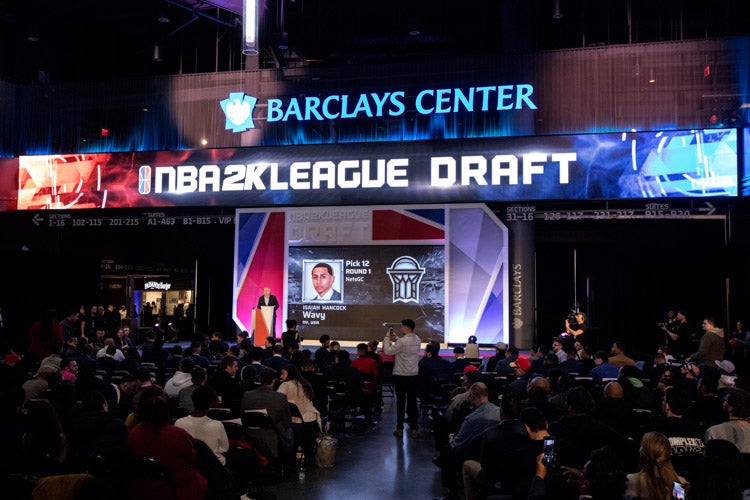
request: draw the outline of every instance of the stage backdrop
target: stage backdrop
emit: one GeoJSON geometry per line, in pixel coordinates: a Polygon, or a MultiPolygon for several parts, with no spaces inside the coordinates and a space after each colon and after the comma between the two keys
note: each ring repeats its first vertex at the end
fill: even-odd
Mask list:
{"type": "Polygon", "coordinates": [[[330,207],[271,209],[240,209],[236,215],[233,315],[241,329],[251,330],[252,309],[266,285],[282,300],[277,332],[285,318],[297,319],[303,338],[316,339],[325,333],[338,340],[356,341],[382,338],[390,324],[399,329],[402,318],[414,318],[420,339],[452,343],[465,343],[469,335],[477,335],[481,343],[509,342],[507,229],[484,204],[375,207],[330,207]]]}

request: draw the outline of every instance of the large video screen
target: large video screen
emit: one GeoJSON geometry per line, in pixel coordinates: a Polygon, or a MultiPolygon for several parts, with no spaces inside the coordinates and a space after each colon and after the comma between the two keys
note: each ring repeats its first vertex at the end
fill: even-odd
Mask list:
{"type": "Polygon", "coordinates": [[[383,338],[389,325],[398,327],[403,319],[413,319],[421,341],[435,340],[444,343],[465,343],[469,335],[476,335],[481,343],[507,342],[509,323],[507,284],[508,276],[507,229],[484,204],[462,205],[393,205],[385,207],[358,206],[251,209],[238,209],[235,219],[235,250],[234,319],[240,328],[250,331],[258,324],[257,299],[267,287],[281,301],[273,330],[279,337],[284,328],[284,319],[297,320],[303,338],[314,342],[325,333],[335,340],[358,342],[383,338]]]}
{"type": "Polygon", "coordinates": [[[288,255],[287,315],[299,321],[302,334],[308,338],[316,338],[325,333],[334,338],[360,340],[363,331],[370,332],[378,338],[383,336],[387,325],[398,324],[406,317],[420,322],[420,336],[444,341],[445,253],[444,246],[430,245],[425,246],[358,246],[336,247],[290,247],[288,255]]]}

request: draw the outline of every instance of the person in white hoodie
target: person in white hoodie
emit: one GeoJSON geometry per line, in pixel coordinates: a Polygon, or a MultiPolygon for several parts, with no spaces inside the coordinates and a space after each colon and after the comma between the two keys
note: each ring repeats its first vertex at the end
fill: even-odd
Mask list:
{"type": "Polygon", "coordinates": [[[195,361],[190,357],[185,357],[180,361],[179,371],[175,372],[172,378],[166,381],[164,388],[165,391],[170,398],[177,398],[181,389],[190,386],[192,383],[192,371],[195,365],[195,361]]]}
{"type": "Polygon", "coordinates": [[[402,323],[402,338],[396,335],[393,328],[389,328],[388,333],[384,340],[384,353],[388,355],[395,355],[395,362],[393,372],[394,384],[397,406],[397,426],[393,436],[403,438],[404,420],[404,412],[408,413],[408,421],[410,429],[410,436],[416,439],[419,435],[418,429],[417,382],[418,378],[421,342],[420,338],[414,333],[415,323],[412,319],[404,319],[402,323]]]}

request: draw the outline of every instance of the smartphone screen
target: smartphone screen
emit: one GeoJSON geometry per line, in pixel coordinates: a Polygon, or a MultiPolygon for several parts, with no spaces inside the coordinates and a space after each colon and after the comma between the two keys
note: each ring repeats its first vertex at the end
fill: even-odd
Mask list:
{"type": "Polygon", "coordinates": [[[543,452],[544,454],[543,458],[543,462],[547,467],[553,464],[555,460],[555,451],[554,447],[555,441],[555,437],[549,436],[544,438],[543,443],[543,452]]]}
{"type": "Polygon", "coordinates": [[[673,484],[673,491],[672,493],[673,499],[680,500],[685,500],[685,490],[682,484],[678,482],[675,481],[673,484]]]}

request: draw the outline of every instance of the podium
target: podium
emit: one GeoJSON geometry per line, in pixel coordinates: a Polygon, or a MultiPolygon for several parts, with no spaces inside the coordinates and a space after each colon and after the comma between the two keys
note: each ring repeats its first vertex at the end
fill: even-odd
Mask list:
{"type": "Polygon", "coordinates": [[[268,337],[272,331],[274,311],[274,306],[261,306],[260,308],[256,308],[253,315],[254,321],[254,346],[264,346],[266,337],[268,337]]]}

